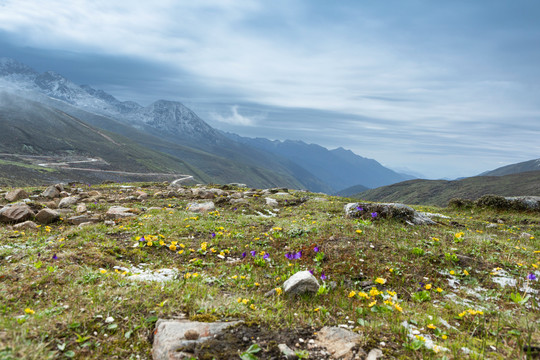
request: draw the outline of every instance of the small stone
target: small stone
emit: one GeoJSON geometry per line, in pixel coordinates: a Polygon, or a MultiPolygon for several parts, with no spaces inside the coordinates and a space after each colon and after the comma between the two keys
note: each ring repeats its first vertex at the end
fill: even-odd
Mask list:
{"type": "Polygon", "coordinates": [[[61,199],[58,205],[59,208],[68,208],[74,205],[79,201],[79,197],[75,196],[69,196],[61,199]]]}
{"type": "Polygon", "coordinates": [[[319,288],[319,284],[316,278],[308,271],[299,271],[286,280],[283,285],[283,290],[286,294],[290,295],[294,295],[308,293],[317,293],[319,288]]]}
{"type": "Polygon", "coordinates": [[[56,186],[54,185],[52,185],[48,187],[40,194],[44,197],[52,199],[60,196],[60,192],[56,186]]]}
{"type": "Polygon", "coordinates": [[[32,221],[25,221],[25,222],[17,224],[13,226],[13,229],[18,230],[36,230],[38,229],[37,224],[32,221]]]}
{"type": "Polygon", "coordinates": [[[360,344],[363,338],[362,336],[354,332],[338,327],[323,327],[317,334],[317,345],[326,348],[330,353],[334,359],[343,359],[350,360],[355,357],[355,352],[353,349],[360,344]]]}
{"type": "Polygon", "coordinates": [[[291,360],[296,359],[298,358],[294,351],[289,347],[285,344],[280,344],[279,343],[278,348],[284,356],[286,359],[291,360]]]}
{"type": "Polygon", "coordinates": [[[268,197],[266,199],[265,197],[266,205],[273,208],[275,207],[278,207],[278,201],[272,198],[268,197]]]}
{"type": "Polygon", "coordinates": [[[206,202],[204,203],[191,203],[187,205],[187,210],[193,212],[199,213],[203,213],[213,211],[215,211],[215,206],[214,202],[206,202]]]}
{"type": "Polygon", "coordinates": [[[28,198],[28,194],[22,189],[15,189],[10,191],[5,195],[5,199],[10,202],[28,198]]]}
{"type": "Polygon", "coordinates": [[[111,206],[107,212],[106,211],[105,217],[109,219],[118,219],[137,216],[132,212],[134,209],[118,206],[111,206]]]}
{"type": "Polygon", "coordinates": [[[382,351],[380,349],[376,349],[376,348],[369,351],[367,358],[366,356],[366,360],[378,360],[376,359],[381,358],[384,356],[382,351]]]}
{"type": "Polygon", "coordinates": [[[81,203],[79,204],[78,204],[76,208],[76,212],[80,214],[85,213],[87,210],[86,204],[82,203],[81,203]]]}

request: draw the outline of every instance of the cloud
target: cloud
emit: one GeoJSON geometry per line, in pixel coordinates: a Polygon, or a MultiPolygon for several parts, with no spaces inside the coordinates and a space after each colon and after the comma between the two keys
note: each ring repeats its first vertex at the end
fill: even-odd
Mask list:
{"type": "Polygon", "coordinates": [[[229,116],[224,116],[220,114],[216,113],[209,113],[213,120],[231,125],[250,126],[255,126],[257,120],[263,119],[264,117],[260,115],[250,116],[252,117],[244,116],[238,112],[239,105],[235,105],[230,107],[232,114],[229,116]]]}

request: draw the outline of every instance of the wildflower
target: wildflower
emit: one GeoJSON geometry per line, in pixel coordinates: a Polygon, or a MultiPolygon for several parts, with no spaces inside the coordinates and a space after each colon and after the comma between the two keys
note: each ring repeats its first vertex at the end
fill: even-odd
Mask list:
{"type": "Polygon", "coordinates": [[[256,306],[253,304],[251,304],[250,307],[252,310],[256,310],[256,306]]]}
{"type": "Polygon", "coordinates": [[[250,301],[247,299],[243,299],[242,302],[244,304],[246,304],[250,301]]]}
{"type": "Polygon", "coordinates": [[[327,277],[324,272],[322,272],[320,277],[322,281],[323,280],[326,280],[327,278],[327,277]]]}
{"type": "Polygon", "coordinates": [[[53,260],[57,260],[58,258],[56,254],[54,254],[52,258],[53,260]]]}
{"type": "Polygon", "coordinates": [[[434,324],[431,324],[427,325],[427,328],[432,329],[433,329],[433,330],[437,328],[434,324]]]}
{"type": "Polygon", "coordinates": [[[239,279],[245,280],[246,278],[247,277],[243,275],[239,277],[241,278],[239,279]]]}
{"type": "Polygon", "coordinates": [[[376,218],[378,215],[378,213],[376,212],[372,212],[371,215],[372,218],[376,218]]]}
{"type": "Polygon", "coordinates": [[[374,297],[381,294],[381,292],[380,292],[374,287],[373,286],[369,293],[370,296],[374,297]]]}
{"type": "Polygon", "coordinates": [[[178,253],[179,255],[183,254],[184,250],[179,250],[178,253]]]}
{"type": "Polygon", "coordinates": [[[437,287],[436,291],[440,293],[441,291],[442,293],[443,289],[439,287],[437,287]]]}
{"type": "Polygon", "coordinates": [[[237,279],[238,277],[239,276],[235,275],[230,278],[234,279],[237,279]]]}
{"type": "Polygon", "coordinates": [[[153,244],[153,242],[152,241],[148,241],[146,244],[146,245],[151,247],[153,244]]]}
{"type": "Polygon", "coordinates": [[[184,276],[185,279],[189,279],[192,275],[191,273],[186,273],[184,276]]]}
{"type": "Polygon", "coordinates": [[[395,296],[397,293],[393,291],[387,290],[387,293],[391,296],[395,296]]]}
{"type": "Polygon", "coordinates": [[[246,256],[246,252],[244,252],[241,254],[242,258],[245,258],[246,256]]]}
{"type": "Polygon", "coordinates": [[[139,238],[139,242],[144,242],[147,240],[143,237],[145,236],[143,236],[139,238]]]}
{"type": "Polygon", "coordinates": [[[294,259],[300,259],[302,255],[302,253],[303,252],[299,251],[298,252],[294,254],[294,259]]]}
{"type": "Polygon", "coordinates": [[[100,269],[100,273],[104,274],[108,271],[107,270],[103,269],[100,269]]]}
{"type": "Polygon", "coordinates": [[[317,312],[321,309],[318,307],[312,310],[315,312],[317,312]]]}
{"type": "Polygon", "coordinates": [[[466,314],[465,310],[464,312],[458,314],[459,317],[461,318],[465,316],[466,314]]]}
{"type": "Polygon", "coordinates": [[[361,207],[359,206],[358,206],[357,205],[356,210],[361,211],[365,210],[361,207]]]}
{"type": "Polygon", "coordinates": [[[377,300],[372,301],[368,306],[370,307],[370,308],[377,304],[377,300]]]}
{"type": "Polygon", "coordinates": [[[381,285],[386,283],[386,279],[382,278],[377,278],[375,281],[376,283],[381,284],[381,285]]]}
{"type": "Polygon", "coordinates": [[[267,253],[266,253],[263,255],[263,259],[267,259],[271,256],[267,253]]]}
{"type": "Polygon", "coordinates": [[[451,270],[450,273],[450,275],[455,275],[455,271],[453,270],[451,270]]]}
{"type": "Polygon", "coordinates": [[[355,291],[351,291],[348,295],[349,298],[351,298],[355,296],[356,294],[356,292],[355,291]]]}
{"type": "Polygon", "coordinates": [[[535,274],[533,273],[529,273],[527,277],[528,280],[532,280],[533,281],[537,280],[537,278],[535,274]]]}
{"type": "Polygon", "coordinates": [[[242,298],[240,296],[237,300],[238,303],[241,303],[242,302],[242,298]]]}
{"type": "Polygon", "coordinates": [[[283,292],[281,288],[277,287],[279,288],[275,288],[275,291],[278,296],[282,294],[282,292],[283,292]]]}
{"type": "Polygon", "coordinates": [[[211,238],[215,238],[216,235],[213,231],[211,234],[211,238]]]}
{"type": "Polygon", "coordinates": [[[315,251],[313,252],[317,252],[315,253],[319,252],[319,247],[315,246],[313,250],[315,251]]]}
{"type": "Polygon", "coordinates": [[[35,314],[35,311],[29,308],[27,308],[23,311],[26,311],[24,312],[31,315],[35,314]]]}
{"type": "Polygon", "coordinates": [[[433,237],[432,240],[435,241],[440,241],[440,239],[435,237],[433,237]]]}
{"type": "Polygon", "coordinates": [[[448,336],[444,334],[440,337],[444,340],[445,340],[449,337],[448,336]]]}
{"type": "Polygon", "coordinates": [[[208,250],[207,249],[208,242],[207,244],[207,242],[203,242],[201,245],[201,249],[204,251],[208,250]]]}
{"type": "Polygon", "coordinates": [[[400,312],[404,311],[403,310],[402,307],[398,304],[394,304],[394,308],[400,312]]]}
{"type": "Polygon", "coordinates": [[[369,296],[367,293],[363,292],[358,292],[357,294],[359,297],[366,298],[366,299],[370,297],[369,296]]]}
{"type": "Polygon", "coordinates": [[[175,251],[176,251],[176,246],[172,244],[169,246],[169,248],[170,250],[175,251]]]}
{"type": "Polygon", "coordinates": [[[251,250],[253,251],[250,251],[250,253],[252,256],[256,256],[257,252],[255,250],[251,250]]]}
{"type": "Polygon", "coordinates": [[[463,270],[463,274],[466,276],[470,275],[468,274],[470,273],[466,270],[463,270]]]}
{"type": "Polygon", "coordinates": [[[432,288],[432,284],[426,284],[425,287],[426,290],[430,290],[432,288]]]}
{"type": "Polygon", "coordinates": [[[460,239],[464,234],[463,232],[459,232],[454,235],[456,237],[454,238],[460,239]]]}
{"type": "Polygon", "coordinates": [[[361,229],[357,229],[356,232],[356,233],[361,234],[362,232],[362,230],[361,229]]]}

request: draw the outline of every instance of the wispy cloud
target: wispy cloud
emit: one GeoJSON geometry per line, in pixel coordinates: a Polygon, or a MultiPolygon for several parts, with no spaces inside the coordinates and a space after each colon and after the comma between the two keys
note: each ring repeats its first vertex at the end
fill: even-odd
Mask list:
{"type": "Polygon", "coordinates": [[[257,121],[264,119],[264,116],[258,115],[248,117],[239,113],[238,108],[239,110],[239,105],[235,105],[230,107],[232,114],[230,115],[223,115],[216,113],[210,113],[212,119],[217,121],[231,125],[252,126],[256,125],[257,121]]]}

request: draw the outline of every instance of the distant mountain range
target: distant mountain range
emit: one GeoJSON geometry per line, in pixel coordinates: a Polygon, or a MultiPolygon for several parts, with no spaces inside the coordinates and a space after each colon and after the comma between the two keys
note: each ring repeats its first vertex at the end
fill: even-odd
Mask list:
{"type": "MultiPolygon", "coordinates": [[[[203,182],[243,182],[256,187],[269,187],[284,186],[328,193],[333,193],[351,186],[360,185],[371,188],[406,180],[412,178],[386,168],[374,160],[364,158],[342,148],[329,150],[318,145],[294,141],[272,141],[265,139],[250,139],[231,134],[225,134],[209,126],[192,111],[179,102],[159,100],[145,107],[131,101],[122,102],[102,90],[97,90],[87,85],[77,85],[56,72],[39,73],[31,68],[12,59],[1,58],[0,63],[0,90],[20,97],[16,100],[9,100],[24,108],[28,119],[43,119],[42,115],[61,112],[72,117],[78,124],[85,124],[94,129],[120,135],[126,143],[133,142],[140,148],[153,150],[152,155],[177,160],[176,170],[183,169],[187,172],[191,171],[195,178],[203,182]],[[32,102],[26,107],[23,103],[25,99],[32,102]],[[35,111],[37,116],[33,117],[27,111],[35,111]]],[[[56,122],[40,133],[40,138],[29,136],[26,140],[34,149],[43,148],[36,144],[46,141],[48,136],[59,138],[75,138],[80,129],[71,126],[71,132],[56,131],[54,126],[61,122],[56,122]]],[[[0,132],[8,134],[6,127],[14,125],[18,118],[9,112],[15,109],[6,107],[0,118],[0,132]]],[[[82,138],[72,142],[71,153],[90,154],[82,138]]],[[[6,147],[5,152],[27,153],[29,148],[6,147]]],[[[137,162],[134,152],[131,159],[137,162]]],[[[32,122],[24,124],[31,128],[32,122]]]]}
{"type": "Polygon", "coordinates": [[[480,176],[501,176],[519,173],[523,172],[536,171],[540,171],[540,157],[539,159],[535,159],[527,161],[514,164],[507,165],[493,170],[482,173],[480,176]]]}

